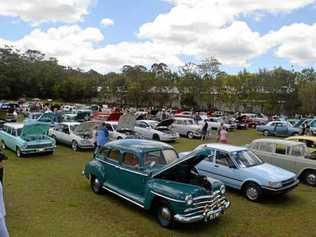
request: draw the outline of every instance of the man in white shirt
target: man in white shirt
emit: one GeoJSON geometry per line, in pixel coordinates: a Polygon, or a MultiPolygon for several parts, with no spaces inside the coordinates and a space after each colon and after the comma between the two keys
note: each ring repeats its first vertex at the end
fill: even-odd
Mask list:
{"type": "Polygon", "coordinates": [[[6,214],[4,202],[3,197],[3,190],[1,182],[0,183],[0,237],[9,237],[8,231],[6,226],[5,219],[6,214]]]}

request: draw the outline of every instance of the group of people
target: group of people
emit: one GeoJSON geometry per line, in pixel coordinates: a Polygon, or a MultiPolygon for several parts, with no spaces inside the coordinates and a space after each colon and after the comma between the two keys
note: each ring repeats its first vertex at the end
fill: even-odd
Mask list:
{"type": "MultiPolygon", "coordinates": [[[[217,142],[223,143],[226,144],[228,143],[228,133],[227,129],[222,122],[218,130],[217,131],[217,142]]],[[[210,131],[209,133],[208,125],[207,121],[205,121],[201,131],[202,136],[201,137],[201,141],[202,141],[206,140],[209,135],[210,137],[210,131]]]]}

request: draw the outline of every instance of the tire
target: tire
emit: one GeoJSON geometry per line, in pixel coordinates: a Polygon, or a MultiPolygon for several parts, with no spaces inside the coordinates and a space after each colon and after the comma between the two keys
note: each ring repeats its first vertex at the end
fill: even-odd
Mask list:
{"type": "Polygon", "coordinates": [[[190,139],[193,139],[194,137],[193,133],[191,131],[187,133],[187,137],[190,139]]]}
{"type": "Polygon", "coordinates": [[[123,138],[121,137],[117,137],[117,140],[121,140],[123,138]]]}
{"type": "Polygon", "coordinates": [[[255,183],[249,183],[248,185],[247,183],[244,189],[244,194],[247,199],[254,202],[259,202],[263,195],[263,192],[259,185],[258,185],[255,183]]]}
{"type": "Polygon", "coordinates": [[[23,157],[23,153],[21,152],[20,148],[17,147],[16,150],[16,155],[18,158],[22,158],[23,157]]]}
{"type": "Polygon", "coordinates": [[[5,142],[4,141],[0,141],[0,149],[5,150],[6,148],[5,142]]]}
{"type": "Polygon", "coordinates": [[[152,139],[156,141],[160,141],[160,138],[158,134],[154,134],[152,139]]]}
{"type": "Polygon", "coordinates": [[[296,132],[291,135],[293,136],[298,136],[300,134],[296,132]]]}
{"type": "Polygon", "coordinates": [[[73,151],[77,152],[79,149],[79,147],[77,141],[73,140],[75,141],[72,141],[72,146],[71,146],[73,150],[73,151]]]}
{"type": "Polygon", "coordinates": [[[269,131],[268,130],[264,130],[263,133],[264,136],[269,136],[269,131]]]}
{"type": "Polygon", "coordinates": [[[307,171],[306,173],[305,171],[304,178],[304,182],[308,185],[315,187],[316,187],[316,171],[307,171]]]}
{"type": "Polygon", "coordinates": [[[90,183],[92,191],[97,194],[102,194],[103,192],[102,185],[98,179],[93,176],[92,176],[90,180],[90,183]]]}
{"type": "Polygon", "coordinates": [[[156,214],[157,219],[160,225],[165,228],[169,228],[173,227],[174,223],[174,215],[168,204],[165,204],[163,203],[158,206],[156,214]]]}

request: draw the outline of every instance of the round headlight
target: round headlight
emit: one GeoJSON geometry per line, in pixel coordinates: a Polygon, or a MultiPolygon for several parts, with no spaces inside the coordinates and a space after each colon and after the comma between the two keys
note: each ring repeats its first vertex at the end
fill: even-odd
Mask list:
{"type": "Polygon", "coordinates": [[[220,189],[221,194],[225,194],[226,190],[225,186],[223,184],[222,186],[221,184],[220,189]]]}
{"type": "Polygon", "coordinates": [[[185,197],[185,201],[187,205],[192,205],[193,201],[193,199],[192,195],[188,195],[185,197]]]}

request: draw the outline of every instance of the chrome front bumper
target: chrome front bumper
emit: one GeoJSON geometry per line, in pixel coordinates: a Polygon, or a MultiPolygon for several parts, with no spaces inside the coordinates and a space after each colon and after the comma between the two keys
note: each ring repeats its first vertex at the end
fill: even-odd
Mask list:
{"type": "Polygon", "coordinates": [[[221,206],[216,209],[210,210],[209,211],[207,207],[202,214],[194,215],[195,216],[190,216],[190,214],[182,214],[184,215],[176,214],[174,217],[175,221],[179,222],[180,223],[193,223],[203,221],[207,222],[215,219],[224,213],[225,210],[230,206],[230,202],[227,200],[226,199],[222,206],[221,206]]]}

